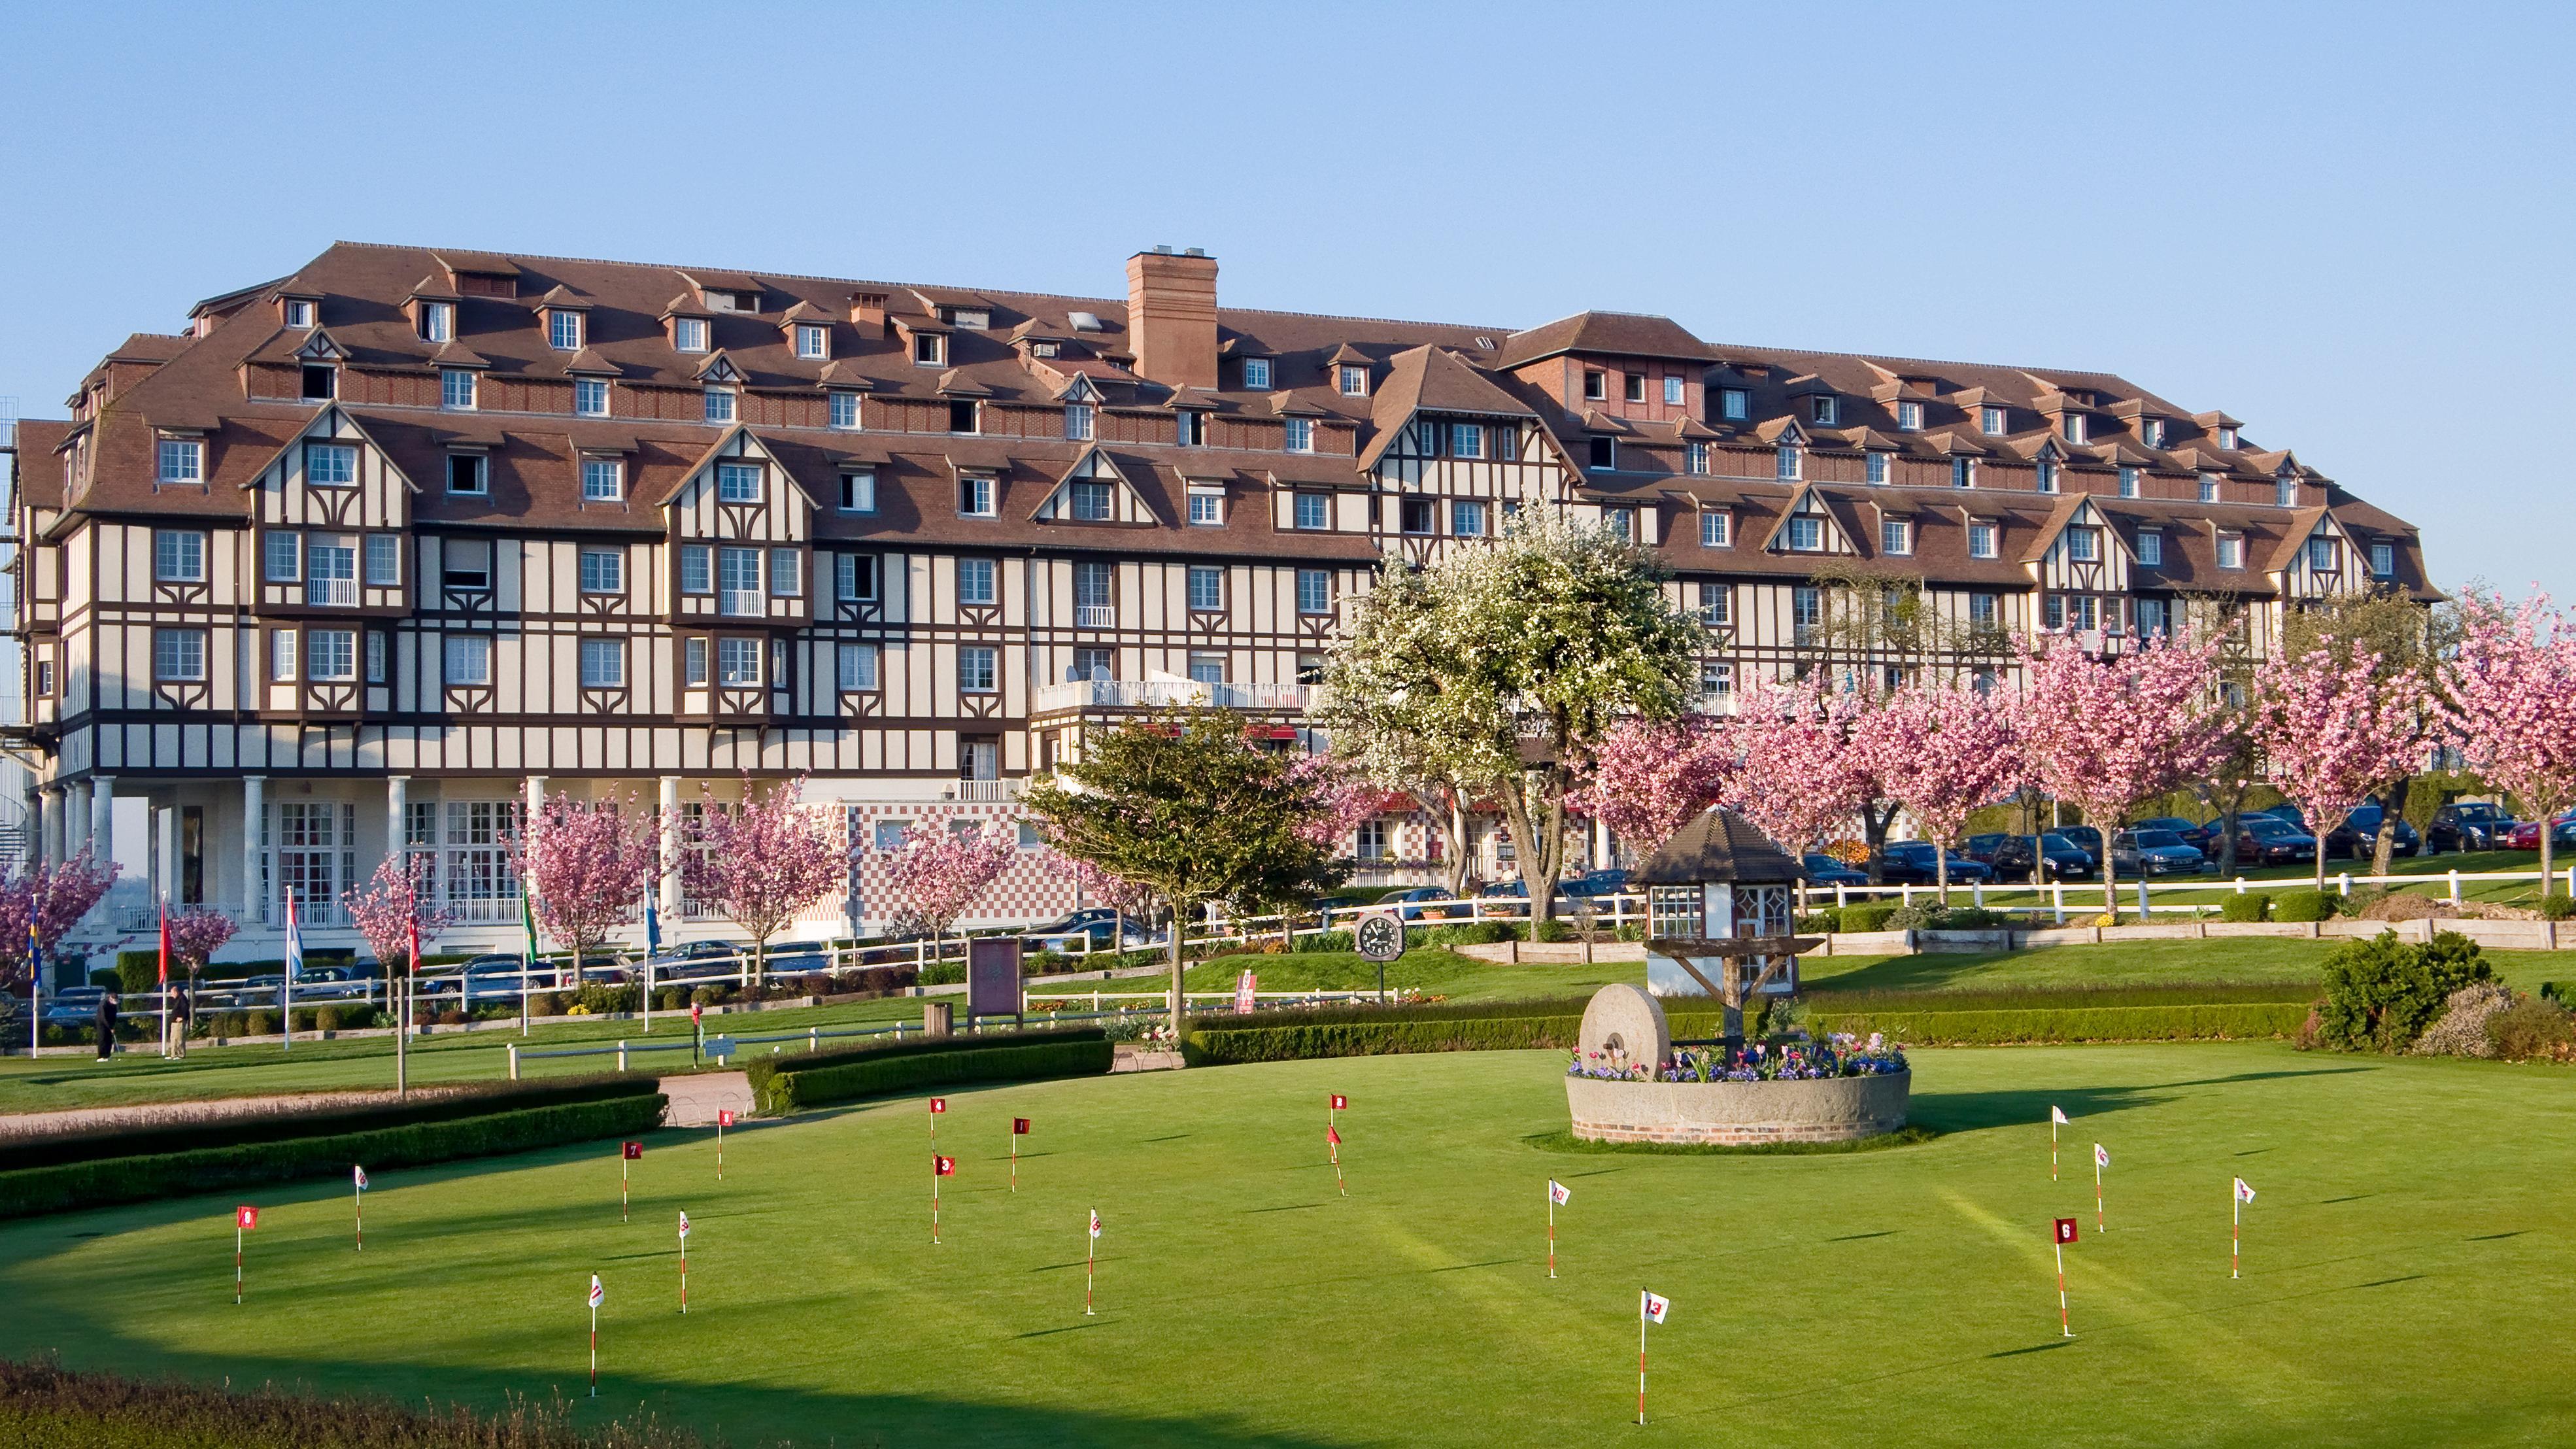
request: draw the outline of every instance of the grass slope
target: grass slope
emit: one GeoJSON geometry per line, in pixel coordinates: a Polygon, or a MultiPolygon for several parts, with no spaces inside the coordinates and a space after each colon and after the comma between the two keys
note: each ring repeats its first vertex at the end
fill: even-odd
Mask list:
{"type": "Polygon", "coordinates": [[[704,1134],[657,1133],[636,1169],[634,1221],[619,1223],[617,1162],[597,1148],[382,1176],[367,1203],[368,1250],[351,1253],[346,1191],[263,1193],[245,1306],[230,1302],[231,1195],[0,1226],[0,1353],[206,1380],[283,1380],[496,1407],[508,1393],[582,1392],[588,1275],[604,1278],[603,1395],[584,1415],[650,1411],[746,1443],[1342,1445],[1588,1442],[1630,1433],[1638,1285],[1675,1302],[1654,1346],[1653,1437],[1668,1443],[1898,1436],[1907,1444],[2465,1444],[2563,1441],[2571,1420],[2561,1373],[2576,1339],[2561,1299],[2571,1223],[2560,1188],[2576,1165],[2576,1095],[2555,1069],[2301,1055],[2271,1044],[1920,1052],[1915,1115],[1936,1141],[1846,1156],[1723,1158],[1547,1152],[1534,1144],[1565,1125],[1555,1053],[1499,1053],[1308,1062],[951,1091],[938,1146],[961,1161],[944,1194],[944,1247],[929,1244],[924,1110],[916,1098],[729,1134],[723,1184],[704,1134]],[[2046,1224],[2060,1214],[2086,1223],[2068,1262],[2078,1339],[2059,1338],[2046,1224]],[[1551,1174],[1569,1184],[1559,1280],[1544,1277],[1541,1189],[1551,1174]],[[2252,1180],[2245,1279],[2227,1278],[2228,1178],[2252,1180]],[[1315,1119],[1340,1090],[1351,1196],[1337,1197],[1315,1119]],[[2083,1163],[2093,1140],[2111,1147],[2109,1234],[2095,1236],[2083,1163]],[[1081,1315],[1084,1213],[1104,1213],[1099,1316],[1081,1315]],[[673,1221],[691,1215],[691,1313],[677,1315],[673,1221]],[[2048,1105],[2070,1112],[2064,1182],[2047,1178],[2048,1105]],[[1003,1158],[1011,1116],[1034,1118],[1012,1196],[1003,1158]]]}

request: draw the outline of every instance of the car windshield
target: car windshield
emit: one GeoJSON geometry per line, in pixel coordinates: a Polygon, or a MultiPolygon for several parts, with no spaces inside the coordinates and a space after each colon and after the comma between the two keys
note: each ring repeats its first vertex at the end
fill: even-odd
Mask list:
{"type": "Polygon", "coordinates": [[[2294,828],[2287,822],[2271,816],[2255,816],[2246,818],[2243,824],[2249,833],[2261,835],[2292,833],[2294,828]]]}
{"type": "Polygon", "coordinates": [[[2062,851],[2071,851],[2080,848],[2064,835],[2051,833],[2044,836],[2044,844],[2047,849],[2062,851]]]}
{"type": "Polygon", "coordinates": [[[2183,843],[2175,832],[2161,830],[2138,832],[2135,839],[2139,846],[2149,848],[2179,846],[2183,843]]]}

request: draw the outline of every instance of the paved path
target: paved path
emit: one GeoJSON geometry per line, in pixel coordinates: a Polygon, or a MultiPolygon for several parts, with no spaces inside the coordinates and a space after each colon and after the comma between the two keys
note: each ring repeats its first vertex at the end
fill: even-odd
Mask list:
{"type": "Polygon", "coordinates": [[[733,1071],[671,1076],[660,1079],[660,1089],[669,1099],[666,1125],[681,1127],[714,1125],[719,1108],[731,1108],[739,1121],[749,1117],[754,1102],[745,1072],[733,1071]]]}

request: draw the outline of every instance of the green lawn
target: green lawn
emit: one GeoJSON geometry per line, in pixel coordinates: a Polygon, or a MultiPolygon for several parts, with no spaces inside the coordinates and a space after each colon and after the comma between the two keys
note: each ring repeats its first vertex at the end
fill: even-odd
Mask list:
{"type": "Polygon", "coordinates": [[[938,1141],[961,1165],[944,1192],[943,1246],[929,1243],[925,1113],[916,1097],[729,1135],[722,1185],[704,1133],[657,1133],[636,1169],[634,1222],[619,1223],[615,1154],[606,1145],[378,1177],[358,1255],[343,1183],[261,1192],[244,1306],[231,1303],[232,1194],[0,1226],[0,1351],[136,1373],[286,1382],[496,1408],[508,1394],[583,1393],[587,1277],[604,1279],[603,1397],[586,1418],[642,1409],[749,1444],[1579,1444],[1631,1433],[1638,1286],[1670,1296],[1671,1321],[1653,1332],[1652,1437],[1667,1443],[2491,1444],[2565,1442],[2576,1425],[2564,1378],[2576,1335],[2562,1298],[2572,1221],[2561,1191],[2576,1163],[2576,1093],[2557,1069],[2300,1054],[2268,1043],[1920,1052],[1914,1118],[1948,1134],[1928,1144],[1846,1156],[1726,1158],[1548,1152],[1532,1144],[1565,1125],[1554,1052],[1360,1058],[952,1091],[938,1141]],[[2054,1215],[2084,1223],[2067,1262],[2077,1338],[2060,1338],[2047,1229],[2054,1215]],[[1316,1119],[1339,1091],[1351,1196],[1336,1196],[1316,1119]],[[1542,1183],[1566,1181],[1559,1280],[1543,1276],[1542,1183]],[[2228,1182],[2251,1180],[2244,1279],[2228,1278],[2228,1182]],[[1098,1317],[1081,1314],[1084,1213],[1104,1214],[1098,1317]],[[2110,1147],[2109,1234],[2096,1236],[2085,1164],[2094,1140],[2110,1147]],[[673,1219],[693,1218],[689,1315],[677,1315],[673,1219]],[[1033,1117],[1016,1197],[1004,1190],[1011,1116],[1033,1117]],[[2049,1104],[2069,1110],[2063,1182],[2048,1180],[2049,1104]]]}

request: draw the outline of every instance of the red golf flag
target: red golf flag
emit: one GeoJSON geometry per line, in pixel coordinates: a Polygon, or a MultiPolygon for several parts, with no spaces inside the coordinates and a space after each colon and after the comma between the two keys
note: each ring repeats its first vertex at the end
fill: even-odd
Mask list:
{"type": "Polygon", "coordinates": [[[719,1109],[717,1117],[718,1126],[722,1127],[735,1125],[735,1115],[732,1109],[719,1109]]]}
{"type": "Polygon", "coordinates": [[[641,1159],[643,1151],[643,1144],[638,1141],[624,1141],[622,1145],[622,1157],[629,1160],[641,1159]]]}
{"type": "Polygon", "coordinates": [[[953,1158],[942,1155],[934,1155],[934,1173],[938,1176],[954,1175],[955,1169],[955,1162],[953,1158]]]}
{"type": "Polygon", "coordinates": [[[2071,1218],[2059,1218],[2054,1220],[2055,1241],[2061,1244],[2072,1243],[2078,1240],[2077,1221],[2071,1218]]]}
{"type": "Polygon", "coordinates": [[[1028,1135],[1031,1130],[1031,1120],[1024,1117],[1015,1117],[1013,1121],[1013,1135],[1028,1135]]]}
{"type": "Polygon", "coordinates": [[[255,1230],[258,1225],[259,1208],[252,1205],[243,1205],[236,1208],[237,1227],[244,1230],[255,1230]]]}
{"type": "Polygon", "coordinates": [[[943,1114],[947,1109],[945,1098],[935,1097],[929,1100],[929,1111],[933,1114],[943,1114]]]}
{"type": "Polygon", "coordinates": [[[1329,1103],[1330,1109],[1336,1111],[1349,1109],[1346,1096],[1339,1094],[1331,1094],[1329,1103]]]}

